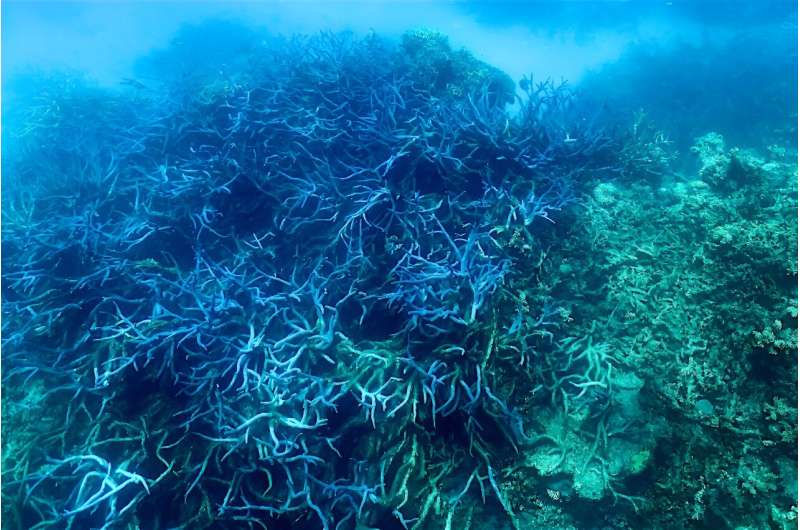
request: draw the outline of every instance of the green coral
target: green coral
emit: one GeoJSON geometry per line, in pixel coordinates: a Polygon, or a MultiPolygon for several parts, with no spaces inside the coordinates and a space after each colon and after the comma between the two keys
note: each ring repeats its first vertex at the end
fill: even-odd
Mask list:
{"type": "Polygon", "coordinates": [[[632,474],[638,474],[642,472],[646,469],[650,462],[652,458],[652,454],[650,450],[644,449],[633,455],[630,466],[632,474]]]}
{"type": "Polygon", "coordinates": [[[463,49],[457,50],[452,49],[446,36],[438,32],[425,29],[419,29],[403,34],[401,41],[403,58],[412,77],[422,88],[430,89],[434,94],[441,96],[449,95],[457,97],[479,93],[485,88],[490,96],[501,102],[514,103],[515,84],[507,74],[477,59],[468,51],[463,49]]]}
{"type": "MultiPolygon", "coordinates": [[[[782,168],[780,164],[768,162],[752,151],[735,148],[726,150],[724,138],[718,133],[709,133],[696,139],[691,152],[696,155],[700,163],[699,176],[703,180],[716,189],[730,191],[764,181],[765,176],[776,171],[780,172],[782,168]]],[[[776,146],[772,146],[768,150],[769,155],[774,158],[785,156],[785,152],[776,146]]]]}
{"type": "MultiPolygon", "coordinates": [[[[604,380],[612,390],[600,423],[591,408],[577,406],[569,400],[555,400],[561,409],[545,410],[533,399],[525,410],[530,431],[538,433],[537,443],[525,450],[522,470],[538,478],[515,490],[521,500],[552,491],[571,504],[551,503],[573,515],[576,526],[581,527],[580,509],[571,512],[568,506],[600,505],[613,500],[631,507],[624,524],[644,528],[785,528],[796,514],[797,492],[796,450],[797,248],[797,174],[793,161],[784,151],[771,149],[766,153],[726,148],[721,134],[701,136],[693,151],[702,160],[696,174],[656,179],[646,171],[609,182],[587,182],[588,205],[561,236],[567,242],[542,256],[531,253],[563,306],[571,309],[551,353],[563,357],[583,352],[610,373],[604,380]]],[[[539,363],[549,358],[540,352],[539,363]]]]}

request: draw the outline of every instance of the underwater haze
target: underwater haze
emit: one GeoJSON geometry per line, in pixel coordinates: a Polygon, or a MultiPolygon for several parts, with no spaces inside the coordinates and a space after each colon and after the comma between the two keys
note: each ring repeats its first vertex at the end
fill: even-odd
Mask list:
{"type": "Polygon", "coordinates": [[[628,1],[537,2],[2,2],[2,507],[2,529],[528,530],[695,529],[792,529],[798,526],[798,348],[797,3],[786,1],[628,1]]]}

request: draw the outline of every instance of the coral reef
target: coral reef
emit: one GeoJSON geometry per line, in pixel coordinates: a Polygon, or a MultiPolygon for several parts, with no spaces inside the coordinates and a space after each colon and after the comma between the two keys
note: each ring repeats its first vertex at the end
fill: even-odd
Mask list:
{"type": "Polygon", "coordinates": [[[507,76],[429,31],[415,31],[393,44],[374,35],[325,34],[254,43],[236,71],[209,74],[192,82],[104,91],[71,81],[16,107],[4,162],[3,227],[3,521],[10,528],[299,528],[347,529],[594,528],[788,527],[796,514],[796,237],[796,171],[786,153],[727,150],[719,134],[697,140],[698,178],[674,178],[670,143],[638,114],[629,128],[617,128],[563,85],[524,79],[517,89],[507,76]],[[518,113],[506,108],[517,97],[518,113]]]}
{"type": "MultiPolygon", "coordinates": [[[[621,439],[629,442],[618,477],[624,480],[626,494],[642,500],[637,513],[628,519],[633,527],[681,528],[763,528],[794,524],[797,503],[796,408],[797,352],[797,236],[796,213],[797,173],[793,158],[735,150],[725,151],[722,136],[712,133],[698,139],[693,150],[698,156],[697,177],[654,185],[647,174],[596,185],[581,218],[580,231],[569,238],[566,253],[552,257],[576,272],[558,298],[575,297],[575,305],[598,317],[592,337],[605,348],[617,372],[631,371],[639,384],[615,385],[612,401],[623,410],[622,388],[636,388],[639,409],[632,412],[621,439]],[[742,171],[747,177],[730,177],[742,171]]],[[[549,473],[572,473],[567,459],[549,473]]],[[[608,436],[606,451],[613,455],[612,436],[608,436]]],[[[573,441],[580,454],[586,450],[573,441]]]]}

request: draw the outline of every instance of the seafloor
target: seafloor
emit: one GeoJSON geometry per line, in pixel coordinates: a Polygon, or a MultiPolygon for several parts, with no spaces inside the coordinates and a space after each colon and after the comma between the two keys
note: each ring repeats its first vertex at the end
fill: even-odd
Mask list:
{"type": "MultiPolygon", "coordinates": [[[[432,32],[416,31],[396,42],[334,34],[260,41],[223,70],[197,71],[156,84],[131,80],[121,89],[103,89],[69,76],[28,80],[36,89],[4,115],[2,226],[3,363],[2,528],[141,529],[457,529],[794,528],[797,515],[797,145],[730,145],[716,131],[702,131],[690,149],[678,148],[645,114],[611,116],[566,86],[530,79],[517,82],[432,32]]],[[[150,66],[168,70],[172,49],[150,66]]]]}

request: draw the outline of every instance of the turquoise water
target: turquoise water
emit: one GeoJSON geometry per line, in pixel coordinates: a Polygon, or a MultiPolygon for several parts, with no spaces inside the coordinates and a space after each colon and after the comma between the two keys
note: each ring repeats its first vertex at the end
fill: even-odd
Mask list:
{"type": "Polygon", "coordinates": [[[12,529],[602,529],[789,529],[797,526],[797,17],[795,4],[780,2],[631,2],[427,3],[119,3],[7,2],[2,5],[2,527],[12,529]]]}

